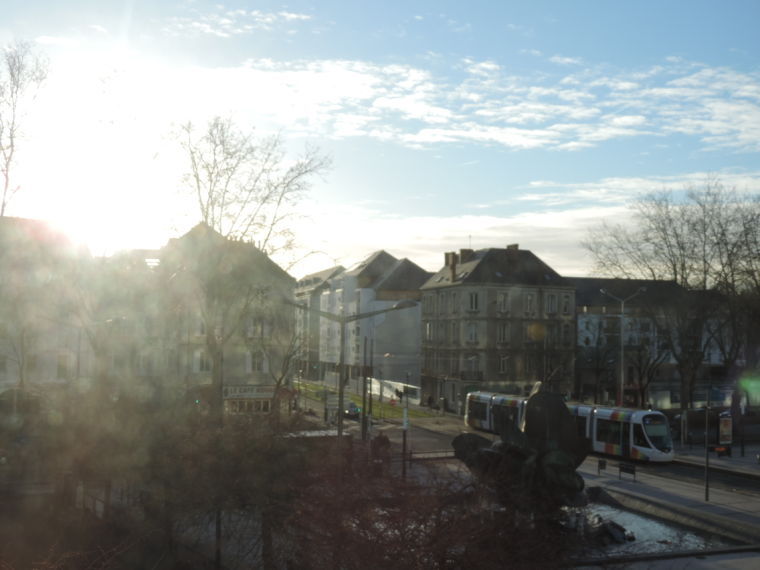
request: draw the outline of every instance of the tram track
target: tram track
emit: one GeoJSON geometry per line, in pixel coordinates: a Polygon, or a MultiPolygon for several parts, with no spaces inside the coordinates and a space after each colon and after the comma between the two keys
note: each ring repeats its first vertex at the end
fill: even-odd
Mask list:
{"type": "MultiPolygon", "coordinates": [[[[760,475],[756,474],[733,471],[719,465],[709,465],[708,474],[709,485],[714,488],[755,497],[760,495],[760,475]]],[[[687,461],[676,460],[666,463],[636,463],[637,472],[695,484],[705,483],[705,472],[704,465],[687,461]]],[[[619,464],[628,462],[607,458],[610,468],[618,469],[619,464]]]]}

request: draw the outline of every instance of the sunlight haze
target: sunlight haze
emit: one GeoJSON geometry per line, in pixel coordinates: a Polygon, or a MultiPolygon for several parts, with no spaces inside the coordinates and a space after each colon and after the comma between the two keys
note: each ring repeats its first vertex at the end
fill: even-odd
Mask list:
{"type": "Polygon", "coordinates": [[[588,226],[602,219],[624,221],[626,204],[639,193],[698,184],[709,173],[741,191],[760,191],[760,76],[757,27],[760,11],[757,2],[639,2],[626,4],[602,2],[382,2],[96,2],[4,2],[0,44],[26,38],[49,60],[49,76],[34,100],[27,102],[15,180],[22,187],[8,208],[11,215],[48,220],[99,255],[122,249],[160,247],[198,222],[193,197],[182,188],[185,159],[172,133],[187,120],[200,125],[213,116],[231,117],[239,127],[265,134],[282,133],[288,151],[296,154],[308,143],[332,157],[332,168],[314,182],[307,200],[300,204],[296,234],[303,251],[322,251],[288,270],[296,277],[340,263],[347,266],[382,248],[432,271],[443,265],[443,253],[464,247],[483,248],[519,243],[563,274],[586,275],[594,269],[580,245],[588,226]]]}

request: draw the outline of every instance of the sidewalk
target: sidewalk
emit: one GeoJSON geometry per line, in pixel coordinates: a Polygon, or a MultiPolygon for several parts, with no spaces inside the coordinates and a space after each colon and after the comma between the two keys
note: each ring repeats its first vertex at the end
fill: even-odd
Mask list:
{"type": "MultiPolygon", "coordinates": [[[[713,451],[709,452],[709,468],[711,469],[735,472],[760,477],[760,443],[752,443],[744,444],[744,456],[741,455],[741,446],[735,443],[731,448],[731,456],[719,457],[717,453],[713,451]]],[[[676,461],[701,466],[705,466],[705,449],[703,444],[685,445],[675,442],[676,461]]]]}

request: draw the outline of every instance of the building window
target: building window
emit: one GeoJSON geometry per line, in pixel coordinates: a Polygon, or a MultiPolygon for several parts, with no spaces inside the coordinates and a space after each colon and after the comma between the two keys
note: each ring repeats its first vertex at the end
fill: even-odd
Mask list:
{"type": "Polygon", "coordinates": [[[459,307],[458,302],[459,304],[459,297],[458,292],[452,292],[450,296],[451,308],[451,312],[454,313],[458,313],[459,307]]]}
{"type": "Polygon", "coordinates": [[[437,338],[438,342],[448,342],[447,334],[448,330],[445,320],[438,323],[438,334],[437,338]]]}
{"type": "Polygon", "coordinates": [[[479,311],[479,292],[469,292],[469,311],[479,311]]]}
{"type": "Polygon", "coordinates": [[[508,371],[508,364],[509,356],[501,356],[499,360],[499,372],[502,373],[507,373],[508,371]]]}
{"type": "Polygon", "coordinates": [[[505,322],[499,322],[497,325],[497,343],[507,343],[509,339],[509,323],[505,322]]]}
{"type": "Polygon", "coordinates": [[[423,301],[423,312],[426,314],[430,314],[432,311],[432,295],[429,294],[424,296],[423,301]]]}
{"type": "Polygon", "coordinates": [[[526,293],[524,296],[524,311],[526,315],[533,315],[535,312],[535,293],[526,293]]]}
{"type": "Polygon", "coordinates": [[[425,340],[428,341],[432,341],[433,339],[433,326],[432,322],[426,322],[425,325],[425,340]]]}
{"type": "Polygon", "coordinates": [[[63,380],[69,380],[71,377],[71,373],[70,360],[68,354],[59,354],[57,360],[57,378],[63,380]]]}
{"type": "Polygon", "coordinates": [[[451,324],[451,342],[457,345],[460,341],[459,326],[459,321],[453,321],[451,324]]]}
{"type": "Polygon", "coordinates": [[[206,334],[206,327],[205,322],[203,319],[199,319],[197,323],[196,335],[203,336],[206,334]]]}
{"type": "Polygon", "coordinates": [[[439,294],[438,305],[438,310],[439,314],[445,314],[447,306],[447,296],[444,292],[439,294]]]}
{"type": "MultiPolygon", "coordinates": [[[[570,295],[568,294],[564,294],[562,300],[562,313],[566,315],[570,313],[570,295]]],[[[586,308],[584,306],[584,313],[586,308]]]]}
{"type": "Polygon", "coordinates": [[[498,311],[502,313],[509,313],[509,294],[506,292],[502,292],[498,294],[497,299],[498,311]]]}
{"type": "Polygon", "coordinates": [[[549,314],[555,314],[557,311],[557,294],[548,294],[546,300],[546,312],[549,314]]]}
{"type": "Polygon", "coordinates": [[[211,372],[211,359],[205,350],[196,350],[194,354],[194,363],[193,369],[195,373],[211,372]]]}
{"type": "Polygon", "coordinates": [[[268,372],[268,362],[265,353],[258,350],[257,350],[246,353],[246,373],[255,373],[268,372]]]}
{"type": "Polygon", "coordinates": [[[478,334],[477,323],[468,323],[467,330],[467,338],[468,342],[478,342],[478,334]]]}
{"type": "Polygon", "coordinates": [[[534,377],[535,371],[535,364],[533,355],[528,354],[525,358],[525,371],[526,379],[530,379],[534,377]]]}

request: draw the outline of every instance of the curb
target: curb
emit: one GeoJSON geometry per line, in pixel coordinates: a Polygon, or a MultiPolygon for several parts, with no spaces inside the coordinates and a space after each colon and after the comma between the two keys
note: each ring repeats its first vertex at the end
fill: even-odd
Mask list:
{"type": "Polygon", "coordinates": [[[760,543],[760,529],[748,524],[737,522],[725,516],[708,513],[697,509],[676,504],[661,498],[651,499],[630,491],[595,486],[588,489],[589,495],[594,501],[636,512],[642,513],[655,518],[674,523],[693,530],[714,534],[745,545],[756,545],[760,543]]]}

